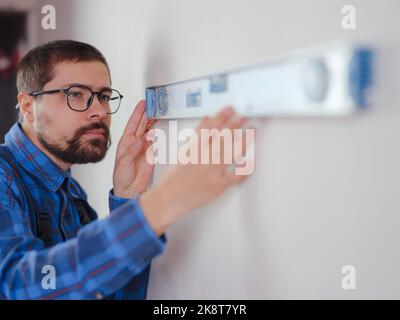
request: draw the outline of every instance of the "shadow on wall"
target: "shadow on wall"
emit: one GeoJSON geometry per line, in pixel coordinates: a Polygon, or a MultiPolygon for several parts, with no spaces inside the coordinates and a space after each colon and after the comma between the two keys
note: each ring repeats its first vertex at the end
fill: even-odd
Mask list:
{"type": "Polygon", "coordinates": [[[162,33],[156,33],[151,36],[145,55],[146,56],[144,81],[146,86],[159,85],[163,84],[169,77],[174,69],[173,59],[171,57],[171,53],[167,39],[162,33]]]}
{"type": "Polygon", "coordinates": [[[18,112],[14,107],[17,103],[16,74],[17,65],[20,58],[19,45],[22,41],[26,41],[26,13],[22,12],[0,12],[0,94],[1,111],[0,124],[0,143],[4,143],[4,136],[9,129],[16,121],[18,112]]]}

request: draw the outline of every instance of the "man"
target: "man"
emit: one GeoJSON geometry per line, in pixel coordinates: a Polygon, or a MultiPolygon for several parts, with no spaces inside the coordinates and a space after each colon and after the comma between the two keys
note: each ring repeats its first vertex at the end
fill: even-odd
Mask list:
{"type": "MultiPolygon", "coordinates": [[[[117,90],[111,88],[110,72],[106,60],[96,48],[81,42],[65,40],[51,42],[32,49],[20,62],[17,75],[18,100],[20,119],[5,136],[6,143],[0,146],[0,298],[5,299],[145,299],[151,260],[165,249],[165,229],[191,209],[202,206],[218,196],[231,186],[243,180],[245,176],[240,176],[227,172],[225,164],[195,165],[175,164],[159,183],[147,190],[148,183],[154,167],[146,161],[146,152],[150,146],[145,138],[152,123],[146,117],[144,100],[138,103],[128,122],[117,148],[113,178],[113,187],[109,194],[110,216],[102,220],[96,220],[97,215],[87,202],[86,194],[77,181],[71,177],[70,169],[73,164],[95,162],[103,159],[110,144],[111,115],[118,110],[122,96],[117,90]],[[44,278],[47,273],[55,278],[44,278]]],[[[245,121],[230,108],[226,108],[214,117],[203,119],[198,128],[233,130],[242,126],[245,121]]]]}

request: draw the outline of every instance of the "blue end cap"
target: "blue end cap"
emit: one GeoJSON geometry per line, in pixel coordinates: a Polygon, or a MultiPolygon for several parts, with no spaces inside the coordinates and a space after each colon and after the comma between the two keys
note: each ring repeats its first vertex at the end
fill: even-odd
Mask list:
{"type": "Polygon", "coordinates": [[[349,81],[350,89],[350,93],[356,104],[360,107],[364,107],[367,105],[366,96],[366,90],[372,85],[373,81],[373,63],[374,53],[372,49],[356,49],[353,55],[352,59],[350,63],[350,76],[349,81]]]}
{"type": "Polygon", "coordinates": [[[167,91],[165,87],[161,87],[156,90],[157,98],[157,105],[159,114],[162,116],[166,115],[166,114],[168,111],[168,95],[167,91]]]}
{"type": "Polygon", "coordinates": [[[156,103],[157,103],[156,98],[156,90],[152,88],[147,88],[146,91],[146,113],[148,118],[154,118],[156,115],[156,108],[157,110],[156,103]]]}

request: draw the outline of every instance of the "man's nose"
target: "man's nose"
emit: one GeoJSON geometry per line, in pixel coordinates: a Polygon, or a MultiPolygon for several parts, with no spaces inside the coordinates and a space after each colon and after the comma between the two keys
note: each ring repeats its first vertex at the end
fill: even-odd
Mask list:
{"type": "Polygon", "coordinates": [[[99,118],[101,119],[107,116],[107,111],[106,107],[101,104],[97,95],[94,95],[92,99],[91,104],[88,110],[87,109],[87,114],[88,118],[92,119],[93,118],[99,118]]]}

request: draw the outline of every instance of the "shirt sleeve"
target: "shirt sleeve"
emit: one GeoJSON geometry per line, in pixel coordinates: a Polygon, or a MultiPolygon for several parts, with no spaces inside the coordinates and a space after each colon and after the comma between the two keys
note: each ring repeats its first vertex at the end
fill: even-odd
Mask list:
{"type": "Polygon", "coordinates": [[[38,238],[34,236],[29,225],[28,213],[23,210],[19,200],[18,190],[9,177],[5,176],[0,173],[0,298],[11,299],[93,299],[109,296],[128,283],[131,278],[139,274],[148,266],[152,259],[164,250],[165,242],[160,239],[151,228],[142,211],[137,199],[128,200],[118,206],[107,219],[97,220],[83,227],[75,238],[48,248],[44,248],[44,243],[38,238]]]}
{"type": "MultiPolygon", "coordinates": [[[[114,195],[113,190],[112,188],[109,193],[109,200],[110,216],[115,210],[115,209],[129,201],[129,199],[123,198],[118,197],[114,195]]],[[[167,241],[167,237],[165,233],[164,233],[160,236],[160,240],[165,244],[167,241]]]]}
{"type": "Polygon", "coordinates": [[[129,199],[123,198],[118,197],[114,195],[113,189],[111,189],[109,193],[109,202],[110,214],[112,214],[115,209],[129,201],[129,199]]]}

